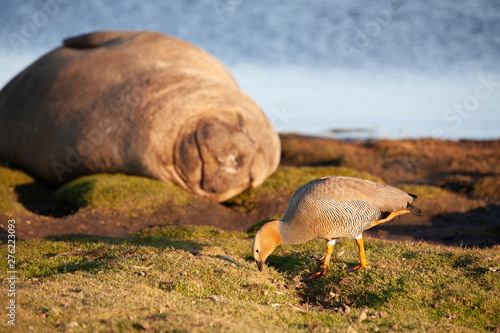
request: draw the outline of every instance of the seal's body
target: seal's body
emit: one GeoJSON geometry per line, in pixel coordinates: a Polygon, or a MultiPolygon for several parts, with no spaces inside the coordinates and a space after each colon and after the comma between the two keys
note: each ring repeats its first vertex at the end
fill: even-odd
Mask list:
{"type": "Polygon", "coordinates": [[[26,168],[48,182],[59,183],[81,175],[104,172],[141,175],[180,185],[192,193],[218,201],[224,201],[248,188],[259,186],[278,166],[280,155],[279,138],[264,113],[250,98],[240,91],[233,77],[219,61],[204,51],[188,43],[159,33],[141,32],[101,31],[64,40],[64,45],[47,54],[28,67],[0,91],[0,157],[26,168]]]}

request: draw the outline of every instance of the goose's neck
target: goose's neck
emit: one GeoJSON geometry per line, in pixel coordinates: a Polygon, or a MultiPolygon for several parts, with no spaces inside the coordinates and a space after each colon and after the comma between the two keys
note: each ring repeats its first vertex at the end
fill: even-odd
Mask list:
{"type": "Polygon", "coordinates": [[[308,235],[307,230],[301,230],[301,228],[298,228],[299,224],[288,221],[287,222],[280,220],[278,223],[278,228],[281,235],[282,243],[285,245],[300,244],[305,242],[311,239],[308,235]]]}

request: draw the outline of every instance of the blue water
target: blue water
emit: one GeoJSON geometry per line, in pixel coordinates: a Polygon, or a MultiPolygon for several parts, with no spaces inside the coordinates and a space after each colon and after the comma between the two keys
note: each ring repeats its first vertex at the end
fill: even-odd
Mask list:
{"type": "Polygon", "coordinates": [[[192,42],[218,57],[230,68],[243,90],[261,106],[279,132],[291,132],[338,137],[414,138],[429,137],[452,139],[468,138],[477,139],[500,138],[500,1],[485,0],[397,1],[251,1],[247,0],[167,1],[137,1],[127,0],[118,2],[51,0],[34,1],[4,0],[0,14],[0,86],[4,85],[17,73],[38,57],[59,45],[64,37],[102,29],[131,29],[159,31],[192,42]],[[362,129],[352,134],[337,134],[339,130],[362,129]]]}

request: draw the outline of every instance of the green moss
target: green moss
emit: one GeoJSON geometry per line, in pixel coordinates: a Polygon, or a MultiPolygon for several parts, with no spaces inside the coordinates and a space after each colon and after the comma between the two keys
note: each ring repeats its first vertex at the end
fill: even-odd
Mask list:
{"type": "Polygon", "coordinates": [[[34,182],[34,179],[20,170],[7,167],[5,162],[0,164],[0,213],[9,216],[25,211],[25,208],[18,201],[18,193],[16,193],[16,187],[26,185],[34,182]]]}
{"type": "Polygon", "coordinates": [[[0,186],[12,186],[29,183],[34,181],[33,178],[22,171],[21,170],[9,167],[7,162],[1,161],[0,164],[0,186]]]}
{"type": "Polygon", "coordinates": [[[180,205],[184,205],[195,200],[201,200],[189,194],[184,190],[177,186],[169,184],[156,180],[143,177],[118,174],[98,174],[78,178],[69,182],[59,188],[53,195],[51,200],[58,211],[75,211],[82,207],[88,207],[96,209],[111,209],[123,212],[127,211],[133,208],[136,211],[151,211],[160,206],[168,202],[175,206],[180,205]]]}
{"type": "MultiPolygon", "coordinates": [[[[25,210],[19,202],[19,192],[28,197],[33,195],[50,197],[49,201],[52,207],[52,213],[63,215],[76,212],[83,207],[95,209],[109,209],[126,212],[132,208],[136,211],[150,212],[168,202],[175,206],[181,206],[197,200],[204,200],[191,195],[177,186],[169,184],[156,180],[143,177],[118,174],[99,174],[80,177],[61,186],[51,195],[46,188],[37,185],[36,180],[21,171],[0,166],[0,211],[5,214],[19,212],[25,210]]],[[[275,193],[291,195],[298,187],[316,178],[328,175],[342,175],[363,178],[381,182],[380,179],[369,174],[346,168],[332,167],[280,167],[275,174],[270,177],[258,188],[248,190],[232,199],[228,203],[238,209],[248,212],[255,204],[255,200],[259,197],[265,195],[272,197],[275,193]]]]}
{"type": "Polygon", "coordinates": [[[168,202],[175,206],[185,205],[195,200],[203,200],[191,195],[177,186],[144,177],[132,176],[120,174],[98,174],[78,178],[63,185],[56,190],[37,180],[20,170],[8,167],[4,161],[0,167],[0,213],[8,216],[28,212],[22,203],[46,201],[53,206],[52,212],[61,215],[75,212],[84,207],[89,207],[95,209],[111,209],[126,212],[130,210],[149,212],[168,202]]]}

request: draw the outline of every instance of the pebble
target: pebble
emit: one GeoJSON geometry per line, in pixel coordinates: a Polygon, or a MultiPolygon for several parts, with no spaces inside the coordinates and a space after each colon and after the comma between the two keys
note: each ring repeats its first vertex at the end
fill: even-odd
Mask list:
{"type": "Polygon", "coordinates": [[[348,333],[358,333],[353,327],[349,326],[346,331],[348,333]]]}
{"type": "Polygon", "coordinates": [[[367,319],[367,314],[366,310],[363,310],[359,316],[357,320],[358,322],[362,322],[363,320],[367,319]]]}
{"type": "Polygon", "coordinates": [[[62,323],[58,325],[57,326],[61,328],[68,329],[72,329],[78,327],[79,325],[76,321],[72,321],[67,323],[62,323]]]}
{"type": "Polygon", "coordinates": [[[216,295],[212,295],[208,297],[210,299],[217,302],[225,300],[225,297],[224,296],[216,295]]]}

